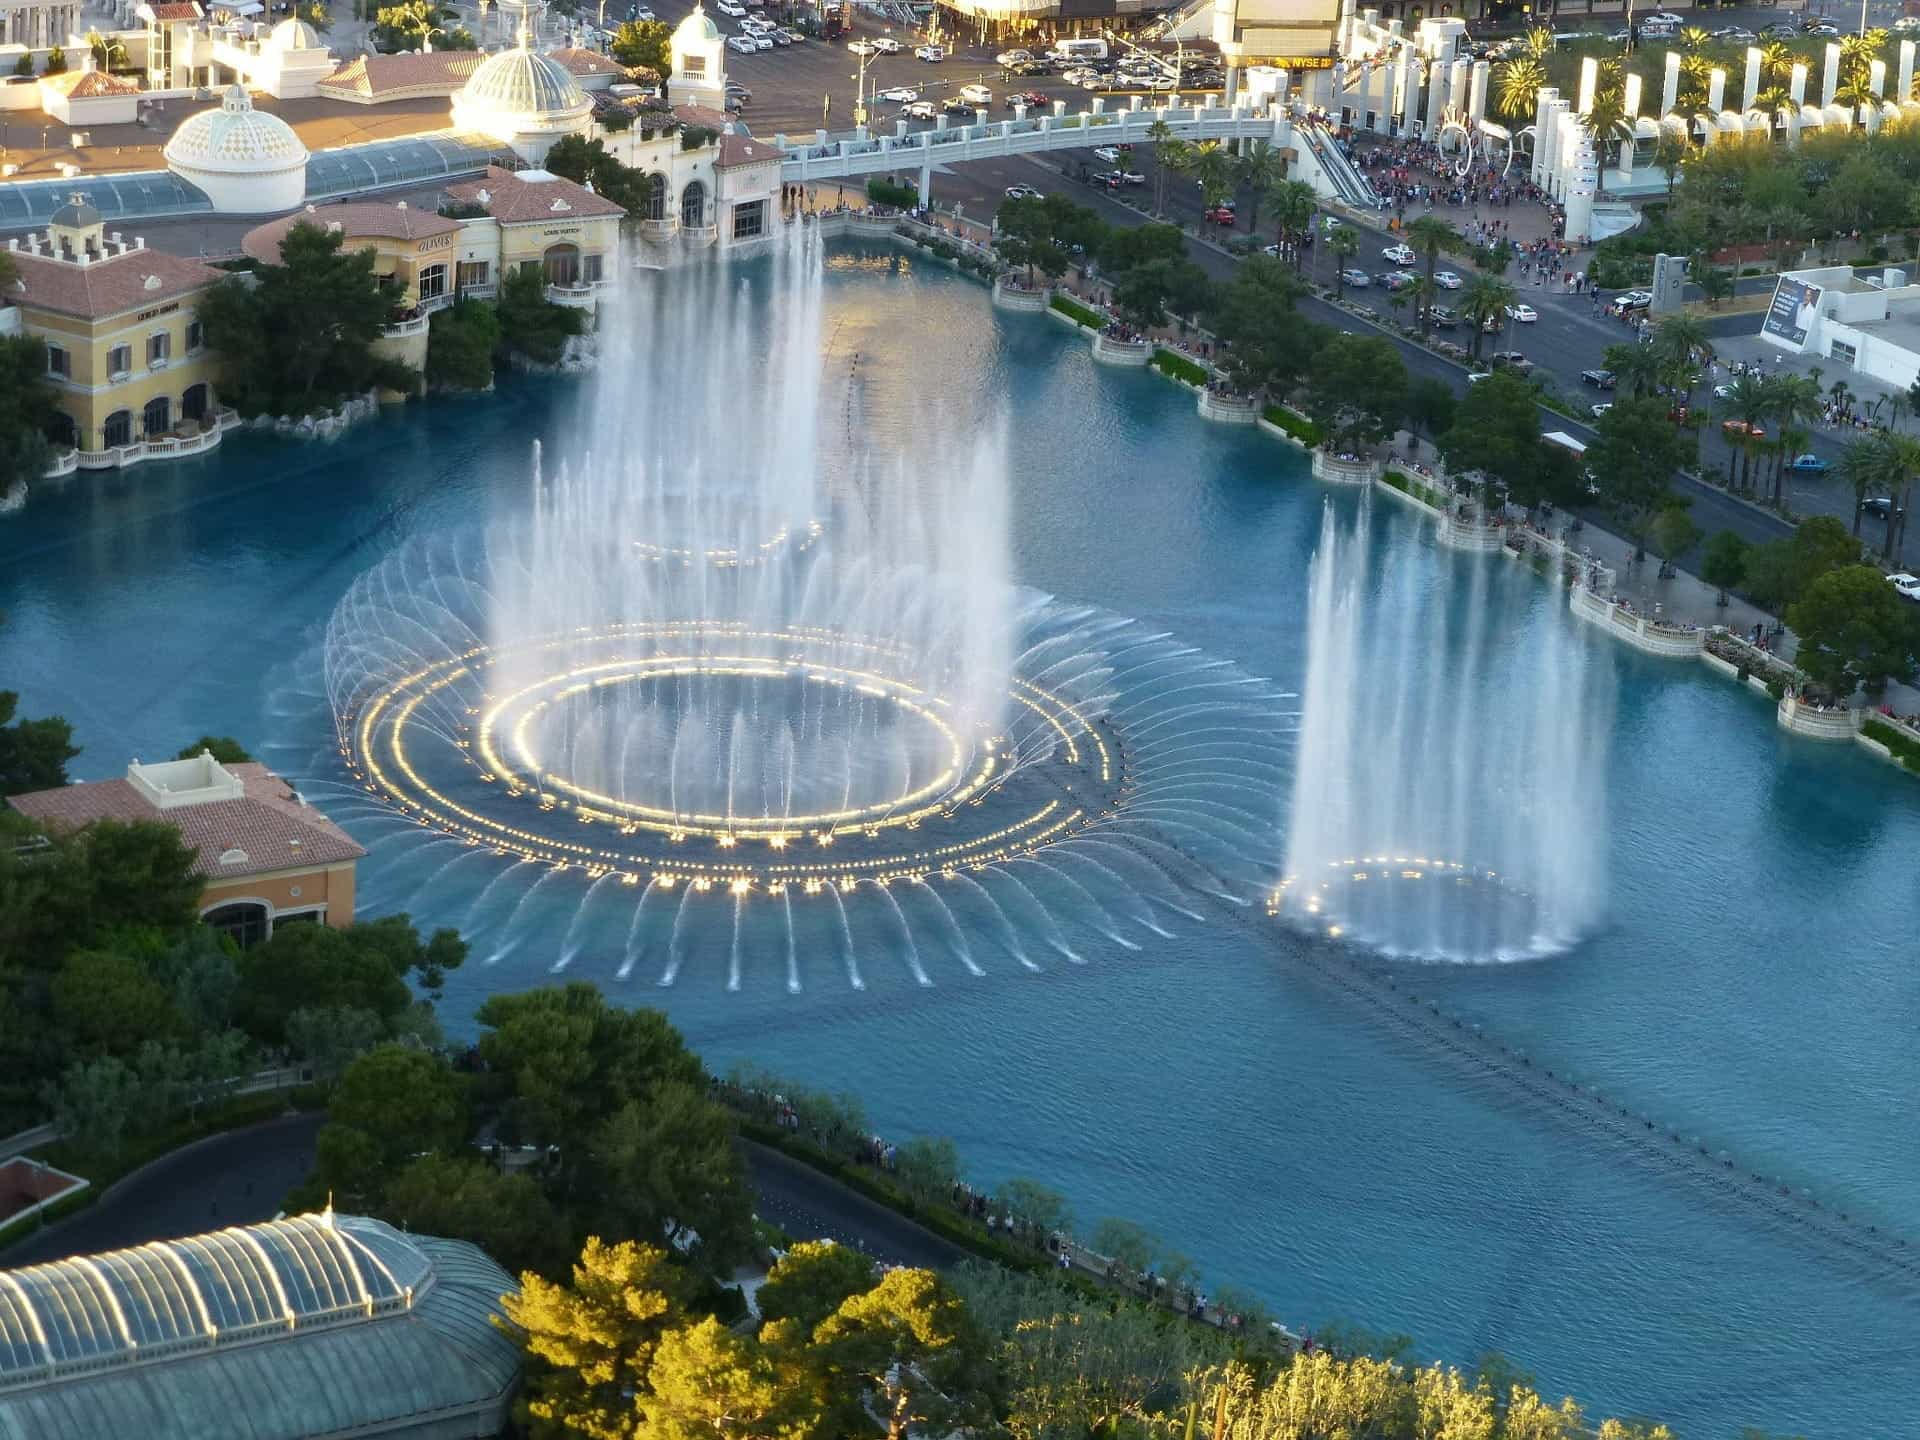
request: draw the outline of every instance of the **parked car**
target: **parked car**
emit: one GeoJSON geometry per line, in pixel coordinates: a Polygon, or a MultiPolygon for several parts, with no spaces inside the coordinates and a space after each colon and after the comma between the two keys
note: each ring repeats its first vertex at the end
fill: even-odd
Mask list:
{"type": "Polygon", "coordinates": [[[1043,198],[1043,193],[1034,187],[1023,184],[1017,184],[1006,187],[1005,192],[1006,198],[1015,200],[1022,199],[1034,199],[1043,198]]]}
{"type": "Polygon", "coordinates": [[[1397,292],[1410,286],[1415,282],[1416,277],[1411,273],[1404,271],[1393,271],[1382,274],[1379,278],[1382,285],[1391,292],[1397,292]]]}
{"type": "Polygon", "coordinates": [[[1889,519],[1894,509],[1892,500],[1888,497],[1873,497],[1865,500],[1862,504],[1863,513],[1884,521],[1889,519]]]}
{"type": "Polygon", "coordinates": [[[1116,168],[1110,171],[1097,172],[1092,178],[1113,188],[1124,186],[1136,186],[1145,184],[1145,178],[1143,174],[1116,168]]]}
{"type": "Polygon", "coordinates": [[[990,106],[994,97],[990,89],[983,85],[974,83],[962,86],[958,93],[960,98],[977,107],[990,106]]]}
{"type": "Polygon", "coordinates": [[[1094,149],[1093,154],[1095,158],[1109,164],[1117,164],[1120,159],[1120,149],[1115,146],[1102,146],[1094,149]]]}
{"type": "Polygon", "coordinates": [[[736,0],[719,0],[715,8],[722,14],[734,18],[743,18],[746,14],[746,8],[736,0]]]}
{"type": "Polygon", "coordinates": [[[1920,578],[1908,572],[1897,572],[1886,576],[1887,580],[1893,585],[1897,593],[1909,601],[1920,602],[1920,578]]]}
{"type": "Polygon", "coordinates": [[[1463,282],[1461,277],[1449,270],[1441,270],[1436,272],[1433,278],[1435,285],[1442,289],[1453,290],[1461,289],[1463,282]]]}
{"type": "Polygon", "coordinates": [[[906,47],[898,40],[891,37],[876,38],[872,43],[875,52],[884,55],[894,55],[903,53],[906,47]]]}
{"type": "Polygon", "coordinates": [[[1402,243],[1387,247],[1381,252],[1383,258],[1397,265],[1405,266],[1414,264],[1417,260],[1416,253],[1408,246],[1402,243]]]}
{"type": "Polygon", "coordinates": [[[1613,402],[1601,402],[1590,406],[1592,416],[1597,419],[1603,416],[1613,408],[1613,402]]]}
{"type": "Polygon", "coordinates": [[[1053,73],[1054,67],[1052,63],[1042,58],[1035,58],[1018,62],[1006,67],[1011,74],[1025,77],[1042,76],[1053,73]]]}
{"type": "Polygon", "coordinates": [[[793,35],[786,30],[775,28],[770,28],[761,33],[777,47],[788,47],[794,43],[793,35]]]}
{"type": "Polygon", "coordinates": [[[1616,377],[1613,371],[1603,369],[1590,369],[1581,371],[1582,382],[1602,391],[1612,391],[1616,385],[1616,377]]]}
{"type": "Polygon", "coordinates": [[[1489,364],[1496,369],[1511,369],[1523,376],[1530,374],[1535,367],[1534,363],[1521,352],[1512,350],[1494,352],[1489,358],[1489,364]]]}
{"type": "Polygon", "coordinates": [[[804,32],[793,28],[783,28],[779,33],[786,36],[789,42],[796,44],[805,43],[808,37],[804,32]]]}
{"type": "Polygon", "coordinates": [[[929,63],[937,63],[943,61],[947,55],[943,46],[934,44],[918,46],[914,52],[915,58],[921,61],[929,63]]]}
{"type": "Polygon", "coordinates": [[[1051,103],[1049,97],[1042,92],[1028,91],[1026,92],[1010,92],[1004,98],[1004,104],[1010,109],[1023,105],[1032,110],[1044,109],[1051,103]]]}
{"type": "Polygon", "coordinates": [[[1340,271],[1340,279],[1347,286],[1353,288],[1369,288],[1372,282],[1369,274],[1363,270],[1356,268],[1351,268],[1340,271]]]}
{"type": "Polygon", "coordinates": [[[1795,473],[1816,475],[1825,473],[1831,468],[1829,462],[1813,453],[1802,453],[1789,462],[1786,468],[1795,473]]]}
{"type": "Polygon", "coordinates": [[[878,91],[875,98],[890,103],[909,104],[919,99],[919,91],[909,86],[895,86],[878,91]]]}
{"type": "Polygon", "coordinates": [[[998,53],[995,57],[995,63],[1002,67],[1010,67],[1016,64],[1032,60],[1032,53],[1025,49],[1012,49],[998,53]]]}
{"type": "Polygon", "coordinates": [[[757,47],[749,35],[735,35],[727,38],[726,42],[727,48],[738,53],[753,54],[757,52],[757,47]]]}
{"type": "Polygon", "coordinates": [[[775,48],[775,43],[768,33],[760,32],[753,32],[750,37],[755,51],[769,51],[775,48]]]}
{"type": "Polygon", "coordinates": [[[1506,313],[1508,317],[1517,323],[1532,323],[1538,320],[1538,314],[1531,306],[1524,303],[1518,303],[1506,307],[1506,313]]]}
{"type": "Polygon", "coordinates": [[[729,81],[725,87],[725,95],[730,99],[737,99],[743,102],[751,101],[753,93],[749,87],[737,82],[729,81]]]}
{"type": "Polygon", "coordinates": [[[1220,204],[1206,210],[1204,218],[1208,223],[1232,228],[1237,222],[1237,217],[1233,207],[1227,204],[1220,204]]]}

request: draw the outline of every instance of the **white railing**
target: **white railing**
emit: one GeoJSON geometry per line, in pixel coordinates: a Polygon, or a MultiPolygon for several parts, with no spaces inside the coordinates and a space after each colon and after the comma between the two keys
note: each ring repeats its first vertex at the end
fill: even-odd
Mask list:
{"type": "Polygon", "coordinates": [[[382,328],[382,337],[389,339],[405,338],[426,333],[430,324],[425,316],[417,318],[409,319],[387,325],[382,328]]]}
{"type": "Polygon", "coordinates": [[[488,283],[484,284],[471,284],[461,287],[459,293],[460,298],[479,300],[491,300],[496,297],[498,288],[496,284],[488,283]]]}
{"type": "Polygon", "coordinates": [[[44,473],[43,478],[52,479],[72,474],[79,468],[79,452],[75,450],[67,450],[55,456],[44,473]]]}
{"type": "Polygon", "coordinates": [[[546,289],[546,298],[551,303],[572,308],[591,308],[595,302],[595,286],[587,283],[568,285],[550,283],[546,289]]]}
{"type": "Polygon", "coordinates": [[[678,232],[679,220],[672,218],[644,219],[639,223],[643,238],[657,242],[663,242],[670,239],[678,232]]]}
{"type": "Polygon", "coordinates": [[[421,299],[417,307],[422,316],[429,316],[433,313],[451,307],[455,302],[456,297],[451,294],[443,294],[421,299]]]}
{"type": "Polygon", "coordinates": [[[233,411],[222,411],[216,422],[204,430],[189,436],[161,436],[94,451],[79,451],[74,454],[75,468],[86,470],[102,470],[129,466],[149,460],[184,458],[209,451],[220,444],[224,431],[239,423],[233,411]]]}

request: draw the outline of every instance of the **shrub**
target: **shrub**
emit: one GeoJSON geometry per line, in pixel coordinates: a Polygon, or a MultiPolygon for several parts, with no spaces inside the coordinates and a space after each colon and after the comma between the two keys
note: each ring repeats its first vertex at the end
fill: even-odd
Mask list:
{"type": "Polygon", "coordinates": [[[1903,730],[1880,719],[1869,716],[1864,720],[1863,733],[1887,747],[1894,759],[1911,772],[1920,774],[1920,743],[1903,730]]]}
{"type": "Polygon", "coordinates": [[[873,203],[900,209],[913,209],[918,204],[918,192],[915,186],[896,183],[879,177],[869,178],[866,186],[868,197],[873,203]]]}
{"type": "Polygon", "coordinates": [[[1325,436],[1321,426],[1283,405],[1273,404],[1264,408],[1263,417],[1269,422],[1310,448],[1319,445],[1325,436]]]}
{"type": "Polygon", "coordinates": [[[1208,373],[1203,367],[1188,358],[1162,348],[1155,348],[1150,363],[1152,367],[1173,378],[1201,388],[1208,382],[1208,373]]]}
{"type": "Polygon", "coordinates": [[[1097,313],[1073,300],[1056,294],[1050,302],[1052,307],[1072,319],[1081,326],[1096,329],[1104,327],[1104,321],[1097,313]]]}

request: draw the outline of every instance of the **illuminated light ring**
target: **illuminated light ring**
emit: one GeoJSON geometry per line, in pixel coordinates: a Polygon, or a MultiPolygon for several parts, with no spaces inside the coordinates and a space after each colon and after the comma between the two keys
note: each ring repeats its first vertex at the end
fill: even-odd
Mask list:
{"type": "Polygon", "coordinates": [[[678,562],[685,568],[697,557],[718,568],[748,568],[767,562],[779,553],[804,554],[825,533],[822,521],[808,521],[802,535],[796,540],[785,526],[744,554],[736,547],[722,547],[698,551],[685,547],[664,546],[648,541],[633,541],[632,547],[642,558],[659,562],[678,562]]]}
{"type": "Polygon", "coordinates": [[[1339,938],[1347,932],[1330,903],[1336,892],[1359,884],[1436,881],[1466,887],[1488,887],[1521,901],[1530,901],[1532,896],[1492,869],[1476,867],[1460,861],[1397,852],[1328,861],[1322,876],[1314,882],[1296,872],[1284,876],[1266,898],[1266,911],[1270,917],[1284,919],[1304,928],[1322,930],[1329,938],[1339,938]]]}
{"type": "Polygon", "coordinates": [[[790,844],[831,848],[836,836],[870,842],[928,827],[945,828],[1000,781],[1004,756],[986,745],[964,775],[965,742],[943,715],[949,703],[880,668],[902,657],[898,648],[823,627],[757,629],[740,622],[623,622],[498,650],[478,645],[394,679],[341,721],[342,748],[364,788],[416,823],[474,846],[599,878],[708,891],[822,894],[870,880],[883,886],[982,869],[1040,850],[1117,814],[1127,785],[1125,768],[1081,703],[1021,675],[1010,678],[1009,698],[1053,732],[1061,744],[1048,764],[1066,788],[1095,775],[1099,791],[1080,803],[1052,793],[1034,801],[1032,809],[984,834],[950,834],[922,845],[807,860],[790,858],[790,844]],[[955,764],[942,776],[902,796],[856,812],[774,817],[688,816],[617,800],[542,772],[523,729],[537,709],[606,684],[706,671],[839,685],[908,709],[942,737],[955,764]],[[656,654],[613,656],[532,682],[504,698],[487,697],[469,738],[457,741],[478,782],[497,787],[499,794],[532,799],[553,821],[541,828],[486,813],[444,791],[416,765],[408,740],[429,724],[421,709],[457,686],[479,686],[497,665],[581,645],[689,641],[771,641],[782,655],[656,654]],[[576,822],[607,825],[622,837],[653,836],[654,849],[594,843],[554,833],[563,810],[576,822]],[[508,763],[513,754],[540,778],[537,790],[508,763]],[[766,861],[739,852],[747,840],[766,844],[766,861]],[[829,647],[834,655],[866,657],[853,665],[821,658],[829,647]],[[685,848],[690,840],[710,841],[719,854],[685,848]]]}

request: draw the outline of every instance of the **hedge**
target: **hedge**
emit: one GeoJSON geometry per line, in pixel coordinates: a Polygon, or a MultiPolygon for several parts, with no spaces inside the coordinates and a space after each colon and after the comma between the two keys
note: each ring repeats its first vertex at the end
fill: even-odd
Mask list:
{"type": "Polygon", "coordinates": [[[876,177],[867,180],[867,194],[874,203],[901,209],[910,209],[916,206],[918,201],[918,192],[915,186],[900,184],[876,177]]]}
{"type": "Polygon", "coordinates": [[[1171,377],[1198,387],[1204,387],[1209,379],[1208,372],[1198,363],[1163,348],[1155,348],[1150,363],[1152,367],[1171,377]]]}
{"type": "Polygon", "coordinates": [[[1864,720],[1863,733],[1887,747],[1895,759],[1905,768],[1914,773],[1920,773],[1920,743],[1904,731],[1878,718],[1870,716],[1864,720]]]}
{"type": "Polygon", "coordinates": [[[1263,418],[1310,448],[1318,446],[1324,438],[1322,429],[1318,424],[1283,405],[1273,404],[1264,408],[1263,418]]]}
{"type": "Polygon", "coordinates": [[[1052,308],[1061,312],[1083,327],[1097,329],[1104,328],[1105,320],[1094,311],[1070,299],[1056,294],[1052,298],[1050,303],[1052,308]]]}
{"type": "Polygon", "coordinates": [[[1388,467],[1383,470],[1382,477],[1384,483],[1433,507],[1443,511],[1448,508],[1446,499],[1426,485],[1410,479],[1400,472],[1388,467]]]}

